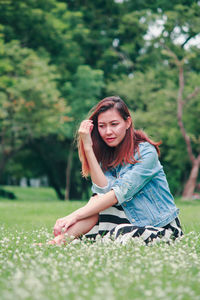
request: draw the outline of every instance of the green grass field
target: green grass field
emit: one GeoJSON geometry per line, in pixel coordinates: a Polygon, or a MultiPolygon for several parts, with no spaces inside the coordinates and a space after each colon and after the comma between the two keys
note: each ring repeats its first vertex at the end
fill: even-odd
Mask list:
{"type": "Polygon", "coordinates": [[[47,246],[39,247],[32,244],[36,242],[44,242],[52,238],[52,228],[57,218],[64,216],[83,205],[83,201],[75,201],[65,202],[57,200],[53,190],[45,188],[22,188],[10,187],[6,189],[16,192],[17,200],[0,199],[0,300],[26,299],[30,300],[73,299],[77,300],[86,299],[110,299],[147,299],[154,300],[161,299],[200,300],[200,200],[183,202],[177,199],[176,203],[180,210],[180,217],[185,234],[181,241],[169,245],[163,243],[146,247],[140,239],[135,239],[124,245],[111,241],[105,244],[98,240],[95,244],[85,241],[69,244],[65,246],[47,246]]]}

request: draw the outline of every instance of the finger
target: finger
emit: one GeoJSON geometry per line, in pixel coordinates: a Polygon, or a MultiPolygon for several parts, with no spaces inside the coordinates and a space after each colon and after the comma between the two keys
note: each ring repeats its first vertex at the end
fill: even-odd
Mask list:
{"type": "Polygon", "coordinates": [[[91,133],[93,129],[94,126],[91,122],[90,124],[86,124],[83,129],[84,131],[85,129],[86,133],[91,133]]]}
{"type": "Polygon", "coordinates": [[[91,120],[84,120],[81,124],[80,128],[81,127],[86,128],[90,127],[93,123],[91,120]]]}
{"type": "Polygon", "coordinates": [[[70,226],[71,226],[76,222],[71,221],[67,223],[66,223],[64,227],[63,228],[63,232],[66,232],[70,226]]]}
{"type": "Polygon", "coordinates": [[[93,123],[93,120],[87,119],[85,120],[83,120],[82,123],[93,123]]]}
{"type": "Polygon", "coordinates": [[[56,223],[57,224],[55,225],[59,227],[63,225],[63,220],[60,220],[56,223]]]}
{"type": "Polygon", "coordinates": [[[55,237],[59,234],[57,230],[56,231],[54,228],[53,233],[55,237]]]}
{"type": "Polygon", "coordinates": [[[46,243],[49,245],[55,245],[57,243],[53,240],[49,241],[46,243]]]}
{"type": "Polygon", "coordinates": [[[61,219],[58,219],[55,224],[55,226],[60,226],[61,222],[61,219]]]}
{"type": "Polygon", "coordinates": [[[66,232],[68,228],[76,223],[75,219],[71,219],[73,220],[69,220],[65,225],[63,229],[66,231],[64,232],[66,232]]]}
{"type": "Polygon", "coordinates": [[[84,125],[79,129],[83,132],[88,132],[90,128],[91,125],[90,125],[84,124],[86,125],[84,125]]]}
{"type": "Polygon", "coordinates": [[[63,235],[58,235],[58,236],[54,238],[54,239],[47,242],[48,245],[59,245],[64,244],[65,240],[65,236],[63,235]]]}
{"type": "Polygon", "coordinates": [[[62,219],[58,219],[56,222],[55,226],[58,227],[62,227],[64,224],[64,218],[60,218],[62,219]]]}
{"type": "Polygon", "coordinates": [[[63,233],[65,233],[69,227],[71,225],[67,224],[63,227],[63,233]]]}
{"type": "Polygon", "coordinates": [[[91,133],[94,127],[93,123],[92,125],[91,123],[90,129],[90,133],[91,133]]]}
{"type": "Polygon", "coordinates": [[[61,228],[59,227],[54,227],[54,233],[53,231],[54,236],[59,236],[57,235],[61,234],[61,228]]]}
{"type": "Polygon", "coordinates": [[[84,133],[84,134],[89,132],[89,128],[91,128],[86,126],[86,125],[84,125],[80,127],[78,131],[80,133],[84,133]]]}
{"type": "Polygon", "coordinates": [[[43,243],[34,243],[33,246],[43,246],[43,243]]]}

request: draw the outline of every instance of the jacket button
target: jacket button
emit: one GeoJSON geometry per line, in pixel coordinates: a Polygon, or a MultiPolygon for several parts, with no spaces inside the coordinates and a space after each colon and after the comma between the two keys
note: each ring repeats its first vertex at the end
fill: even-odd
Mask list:
{"type": "Polygon", "coordinates": [[[124,206],[126,206],[126,203],[124,203],[124,206]]]}
{"type": "Polygon", "coordinates": [[[136,219],[132,218],[132,222],[135,222],[135,220],[136,219]]]}

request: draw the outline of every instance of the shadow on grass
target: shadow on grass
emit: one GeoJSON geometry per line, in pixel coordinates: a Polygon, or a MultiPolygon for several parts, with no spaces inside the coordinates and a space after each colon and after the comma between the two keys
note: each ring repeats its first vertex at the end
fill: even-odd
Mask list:
{"type": "Polygon", "coordinates": [[[16,200],[17,198],[13,192],[2,189],[0,189],[0,198],[5,198],[11,200],[16,200]]]}

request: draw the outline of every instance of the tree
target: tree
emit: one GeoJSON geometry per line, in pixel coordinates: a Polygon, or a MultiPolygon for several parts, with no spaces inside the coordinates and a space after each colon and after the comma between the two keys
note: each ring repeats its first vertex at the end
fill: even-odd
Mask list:
{"type": "Polygon", "coordinates": [[[82,45],[83,54],[85,59],[85,64],[86,64],[95,69],[99,69],[103,70],[105,79],[106,78],[114,77],[112,76],[115,71],[115,65],[122,60],[113,47],[114,38],[118,38],[117,34],[121,16],[123,13],[123,11],[116,1],[112,0],[108,1],[104,0],[90,1],[83,1],[79,0],[75,1],[72,0],[68,1],[64,1],[68,3],[69,10],[73,12],[81,12],[83,17],[84,27],[88,29],[88,35],[86,36],[82,45]]]}
{"type": "MultiPolygon", "coordinates": [[[[200,136],[198,136],[194,139],[194,134],[193,136],[188,133],[183,120],[183,109],[186,102],[192,99],[197,97],[200,92],[200,85],[195,87],[195,88],[191,93],[184,97],[185,82],[184,75],[184,66],[191,54],[186,57],[182,60],[178,59],[177,55],[168,49],[164,53],[168,55],[172,60],[176,66],[178,71],[179,85],[178,93],[177,98],[177,117],[178,123],[180,130],[185,142],[188,155],[190,162],[192,166],[189,177],[186,183],[182,194],[183,198],[191,198],[194,192],[197,182],[200,164],[200,136]],[[197,143],[198,147],[197,153],[195,156],[195,151],[192,147],[192,141],[191,136],[197,143]]],[[[198,105],[197,108],[198,110],[198,105]]]]}
{"type": "Polygon", "coordinates": [[[160,65],[159,69],[149,69],[146,73],[138,72],[134,72],[134,76],[129,77],[125,76],[119,80],[108,85],[108,93],[120,95],[124,99],[131,111],[134,124],[136,129],[144,129],[153,140],[158,141],[162,141],[161,150],[161,161],[167,174],[169,184],[171,189],[174,194],[180,192],[181,183],[185,168],[183,161],[187,160],[184,147],[181,143],[181,136],[178,129],[176,119],[176,104],[174,100],[176,96],[176,85],[174,81],[175,75],[173,70],[168,70],[165,66],[160,65]]]}
{"type": "Polygon", "coordinates": [[[92,70],[88,65],[83,65],[78,67],[76,74],[73,77],[71,82],[66,82],[63,88],[63,92],[70,106],[70,110],[67,116],[71,122],[67,122],[63,128],[65,136],[71,141],[69,149],[67,166],[66,173],[66,190],[65,199],[69,199],[71,194],[70,187],[73,152],[73,143],[74,137],[76,133],[77,127],[84,118],[86,118],[89,111],[97,102],[98,97],[101,95],[102,88],[104,87],[103,76],[103,72],[100,70],[92,70]]]}
{"type": "MultiPolygon", "coordinates": [[[[200,28],[199,24],[200,10],[199,4],[194,2],[190,7],[185,5],[177,5],[174,12],[167,12],[167,20],[164,25],[161,43],[165,50],[162,52],[170,57],[169,62],[169,66],[173,68],[174,65],[178,72],[178,85],[177,106],[177,117],[179,128],[184,139],[189,159],[192,166],[189,176],[184,187],[182,196],[185,198],[191,198],[194,192],[199,171],[200,160],[199,139],[198,126],[191,126],[193,122],[190,118],[187,126],[188,117],[187,119],[183,116],[186,115],[183,110],[185,105],[187,108],[187,116],[189,112],[188,107],[196,106],[196,111],[195,113],[199,111],[198,99],[197,97],[200,90],[200,82],[198,74],[200,70],[198,67],[193,67],[190,63],[191,58],[197,58],[197,52],[199,52],[197,47],[189,47],[188,45],[199,33],[200,28]],[[188,76],[184,76],[184,68],[186,74],[190,71],[190,81],[188,76]]],[[[195,118],[193,114],[191,118],[195,118]]]]}
{"type": "Polygon", "coordinates": [[[18,40],[21,46],[33,49],[41,55],[47,52],[49,56],[49,63],[57,66],[62,77],[58,78],[62,81],[70,78],[72,72],[75,72],[78,65],[85,63],[80,46],[79,45],[85,40],[89,30],[83,26],[82,16],[81,12],[70,12],[66,3],[53,0],[40,1],[30,0],[20,0],[16,1],[12,0],[6,5],[1,4],[0,15],[1,24],[4,26],[2,30],[5,37],[5,43],[9,42],[13,40],[18,40]]]}
{"type": "Polygon", "coordinates": [[[57,83],[58,75],[55,67],[48,64],[48,57],[39,58],[33,50],[20,47],[19,42],[13,41],[9,43],[5,43],[1,39],[0,68],[0,103],[1,107],[0,114],[0,152],[1,156],[0,163],[0,176],[1,176],[9,159],[13,157],[17,153],[22,150],[25,145],[36,139],[44,137],[56,132],[62,124],[62,119],[67,110],[67,108],[57,89],[57,83]]]}
{"type": "MultiPolygon", "coordinates": [[[[199,48],[188,46],[192,40],[199,32],[199,26],[200,8],[197,3],[193,3],[189,6],[183,5],[175,5],[173,11],[162,11],[156,14],[149,13],[148,18],[144,15],[144,20],[148,21],[149,26],[155,25],[158,21],[162,23],[160,34],[157,36],[148,40],[136,61],[141,67],[136,67],[128,77],[124,76],[108,85],[108,89],[125,97],[133,110],[135,111],[134,118],[142,127],[147,128],[148,132],[152,135],[156,132],[156,137],[159,135],[161,139],[165,139],[165,145],[168,144],[167,153],[164,148],[162,159],[167,168],[169,176],[169,182],[177,191],[181,192],[180,185],[180,181],[185,181],[189,166],[189,161],[185,153],[184,145],[176,123],[176,112],[177,89],[179,89],[178,104],[179,109],[178,111],[179,127],[183,135],[187,141],[187,148],[190,153],[191,160],[196,162],[192,174],[196,173],[196,179],[198,175],[199,135],[199,104],[197,95],[199,83],[199,72],[200,70],[197,58],[199,54],[199,48]],[[176,63],[169,60],[163,52],[163,48],[168,49],[176,59],[176,63]],[[185,103],[186,108],[182,115],[182,106],[184,98],[190,100],[185,103]],[[185,64],[186,76],[184,85],[183,74],[183,64],[185,64]],[[177,67],[179,70],[179,80],[177,80],[177,67]],[[192,141],[193,146],[189,145],[188,140],[192,141]],[[137,69],[141,69],[142,73],[137,72],[137,69]],[[172,183],[177,181],[176,186],[172,183]],[[187,125],[185,130],[183,124],[187,125]],[[179,153],[181,158],[177,158],[179,153]],[[168,67],[168,72],[165,68],[168,67]],[[175,147],[173,150],[172,145],[175,147]]],[[[183,195],[186,195],[186,191],[190,185],[190,197],[194,188],[194,175],[191,175],[192,179],[186,184],[183,195]]]]}
{"type": "MultiPolygon", "coordinates": [[[[66,177],[70,198],[81,198],[84,191],[87,195],[89,183],[80,179],[80,163],[73,147],[73,140],[77,126],[97,100],[111,93],[120,95],[125,99],[132,110],[136,126],[145,128],[156,140],[162,139],[165,146],[162,150],[162,162],[167,172],[170,185],[175,193],[180,193],[189,173],[190,163],[185,150],[185,144],[176,120],[176,101],[179,84],[177,76],[177,67],[162,51],[166,47],[175,54],[180,62],[189,53],[193,53],[184,65],[184,84],[183,100],[195,90],[194,80],[197,84],[200,70],[198,47],[191,47],[192,42],[199,33],[200,6],[197,0],[177,0],[170,2],[165,0],[151,1],[99,1],[48,0],[44,1],[26,0],[9,0],[0,2],[0,24],[0,31],[4,36],[0,50],[1,60],[0,64],[1,102],[2,107],[0,124],[9,137],[14,136],[18,146],[26,142],[26,150],[22,147],[19,154],[9,159],[8,171],[15,170],[21,174],[18,168],[19,164],[36,175],[34,166],[27,166],[22,157],[22,151],[27,151],[25,157],[36,157],[41,167],[41,175],[44,171],[61,196],[66,177]],[[32,140],[27,140],[27,130],[22,125],[30,118],[30,131],[34,132],[32,140]],[[11,120],[11,114],[18,117],[12,128],[22,128],[22,130],[11,130],[8,124],[11,120]],[[36,97],[38,82],[45,87],[43,92],[40,87],[36,97]],[[40,133],[36,134],[32,124],[35,122],[40,133]],[[25,58],[29,55],[29,67],[25,66],[25,58]],[[53,102],[53,98],[58,103],[57,112],[53,102]],[[50,154],[49,149],[54,141],[54,147],[50,154]],[[60,165],[68,170],[62,173],[60,165]],[[156,29],[157,35],[152,34],[152,28],[156,29]],[[5,120],[9,110],[9,119],[5,120]],[[39,109],[37,116],[35,108],[39,109]],[[53,122],[48,125],[50,118],[53,122]],[[41,120],[45,120],[41,127],[41,120]],[[13,54],[6,55],[7,51],[13,54]],[[44,103],[45,96],[48,100],[44,103]],[[22,122],[17,121],[20,117],[22,122]]],[[[185,103],[183,113],[183,123],[190,138],[195,158],[198,152],[199,108],[197,95],[185,103]]]]}

